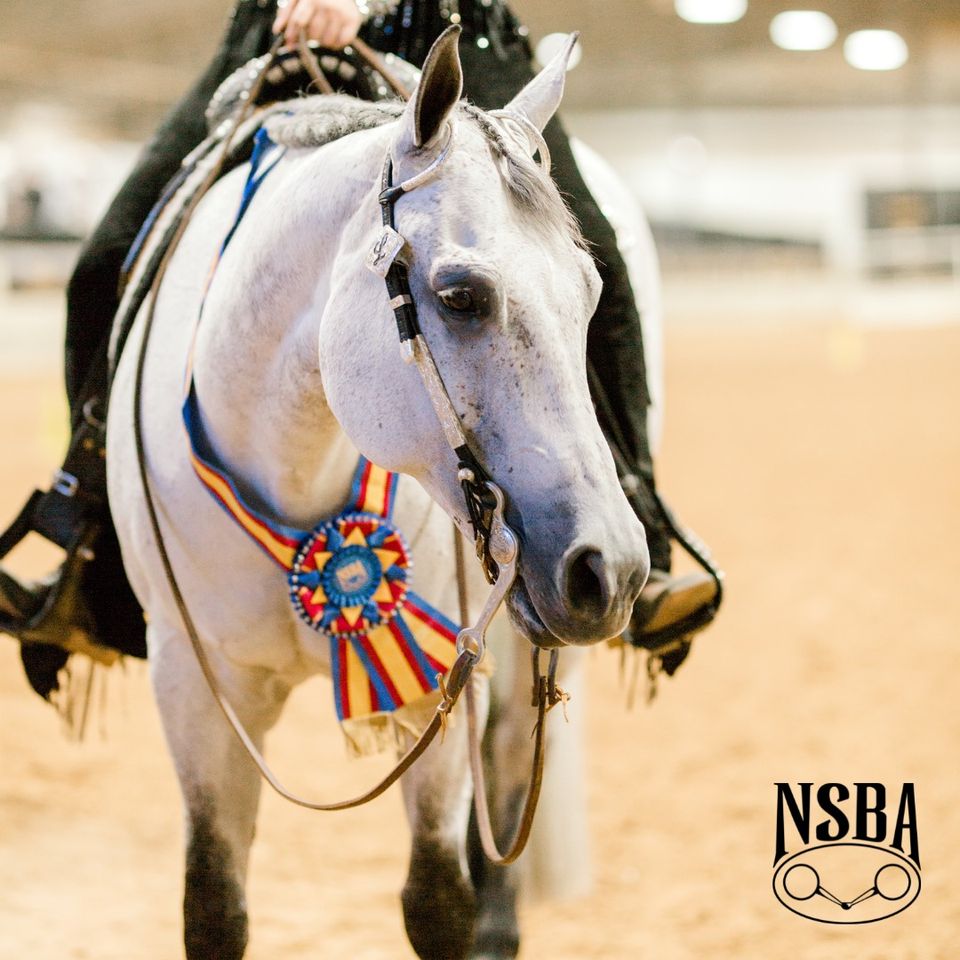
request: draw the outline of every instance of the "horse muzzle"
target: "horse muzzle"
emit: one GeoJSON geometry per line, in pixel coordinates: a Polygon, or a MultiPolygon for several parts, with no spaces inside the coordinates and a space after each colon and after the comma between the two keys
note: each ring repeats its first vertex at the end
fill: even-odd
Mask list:
{"type": "Polygon", "coordinates": [[[515,627],[536,645],[546,649],[566,644],[587,645],[617,636],[626,628],[636,600],[649,574],[649,560],[646,548],[613,558],[593,546],[579,544],[570,547],[549,571],[541,572],[536,563],[521,563],[520,574],[508,597],[508,609],[515,627]]]}

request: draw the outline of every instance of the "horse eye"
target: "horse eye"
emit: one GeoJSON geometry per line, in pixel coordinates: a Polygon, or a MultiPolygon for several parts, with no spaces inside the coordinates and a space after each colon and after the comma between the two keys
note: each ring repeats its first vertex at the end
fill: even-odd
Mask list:
{"type": "Polygon", "coordinates": [[[473,293],[469,288],[461,287],[455,287],[443,290],[438,293],[438,297],[443,305],[452,312],[459,313],[476,313],[478,308],[473,293]]]}

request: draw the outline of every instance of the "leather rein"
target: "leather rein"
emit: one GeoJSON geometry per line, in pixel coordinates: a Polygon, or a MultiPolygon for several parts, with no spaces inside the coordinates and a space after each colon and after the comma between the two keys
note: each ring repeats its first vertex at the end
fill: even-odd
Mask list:
{"type": "MultiPolygon", "coordinates": [[[[298,806],[321,811],[343,810],[366,804],[386,792],[423,754],[436,737],[445,730],[448,716],[465,690],[466,695],[470,765],[474,781],[474,803],[483,851],[496,865],[516,861],[529,837],[542,782],[545,747],[544,719],[549,709],[569,698],[556,683],[557,651],[550,652],[547,675],[540,671],[540,650],[533,648],[533,706],[537,709],[531,779],[522,813],[506,854],[499,852],[489,816],[472,673],[485,654],[485,633],[516,577],[520,542],[505,520],[505,497],[474,455],[418,323],[405,265],[398,257],[404,239],[396,232],[395,204],[401,196],[432,179],[448,155],[449,141],[434,162],[417,176],[395,186],[392,182],[392,161],[388,154],[384,167],[380,201],[385,238],[396,246],[382,271],[368,261],[368,265],[383,277],[396,319],[403,358],[417,367],[446,439],[458,458],[458,476],[474,535],[477,553],[492,588],[475,625],[464,627],[457,636],[457,657],[446,676],[437,676],[441,697],[430,724],[383,779],[359,796],[335,802],[321,802],[296,795],[277,778],[222,690],[176,577],[166,545],[149,479],[142,425],[144,372],[160,286],[175,252],[199,202],[216,181],[226,163],[237,132],[250,119],[267,75],[282,48],[277,38],[249,86],[214,163],[191,198],[159,264],[151,287],[134,382],[134,432],[138,466],[149,520],[165,576],[203,676],[219,708],[265,781],[281,796],[298,806]]],[[[408,99],[409,94],[372,50],[358,41],[352,45],[362,60],[379,73],[401,98],[408,99]]],[[[461,624],[468,623],[469,609],[461,535],[453,526],[461,624]]],[[[313,51],[302,35],[298,50],[306,70],[323,92],[331,90],[313,51]]]]}

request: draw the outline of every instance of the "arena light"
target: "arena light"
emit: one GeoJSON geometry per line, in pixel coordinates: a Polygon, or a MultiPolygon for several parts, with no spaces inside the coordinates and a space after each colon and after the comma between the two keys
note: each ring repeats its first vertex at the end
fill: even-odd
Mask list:
{"type": "MultiPolygon", "coordinates": [[[[536,46],[535,55],[538,62],[545,67],[553,58],[566,45],[570,34],[557,32],[545,35],[536,46]]],[[[567,67],[568,72],[580,63],[582,56],[582,44],[578,41],[571,52],[567,67]]]]}
{"type": "Polygon", "coordinates": [[[675,10],[680,17],[690,23],[705,24],[725,24],[739,21],[746,13],[748,6],[748,0],[675,0],[675,10]]]}
{"type": "Polygon", "coordinates": [[[844,56],[849,64],[858,69],[872,71],[889,71],[898,69],[907,62],[909,55],[908,46],[902,36],[892,30],[862,30],[849,34],[844,43],[844,56]]]}
{"type": "Polygon", "coordinates": [[[772,20],[770,26],[770,37],[777,46],[787,51],[817,51],[829,48],[837,38],[838,32],[836,24],[830,16],[818,10],[792,10],[779,13],[772,20]]]}

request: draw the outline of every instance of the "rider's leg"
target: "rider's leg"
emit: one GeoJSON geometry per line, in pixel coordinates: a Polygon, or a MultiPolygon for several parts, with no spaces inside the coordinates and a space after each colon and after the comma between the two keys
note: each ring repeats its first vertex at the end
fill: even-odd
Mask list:
{"type": "Polygon", "coordinates": [[[635,296],[613,229],[589,191],[576,164],[570,144],[558,120],[554,119],[544,132],[551,154],[553,175],[592,249],[603,283],[602,293],[588,332],[587,355],[599,382],[592,385],[600,422],[625,461],[618,466],[631,476],[622,478],[629,499],[645,527],[651,560],[651,577],[636,606],[631,624],[631,638],[636,645],[658,647],[666,631],[673,652],[662,661],[669,673],[678,668],[690,644],[678,644],[671,628],[697,620],[700,627],[708,621],[702,614],[716,600],[716,582],[704,571],[681,577],[671,577],[671,530],[657,493],[648,430],[649,393],[647,389],[642,327],[635,296]]]}
{"type": "Polygon", "coordinates": [[[57,687],[56,672],[66,659],[61,649],[79,622],[96,640],[129,653],[143,655],[143,627],[140,610],[125,577],[107,503],[103,465],[98,459],[103,443],[102,413],[108,380],[107,349],[110,327],[119,303],[118,281],[124,256],[165,184],[176,172],[183,157],[207,134],[203,112],[221,80],[268,45],[270,22],[256,3],[239,3],[221,47],[205,73],[163,121],[100,223],[85,245],[67,289],[66,389],[71,411],[72,437],[66,472],[80,481],[32,499],[20,519],[2,538],[1,556],[29,529],[35,529],[69,551],[61,572],[36,584],[22,584],[0,568],[0,629],[26,641],[22,653],[31,683],[44,697],[57,687]],[[91,537],[77,537],[83,524],[91,537]]]}
{"type": "Polygon", "coordinates": [[[140,228],[167,182],[175,175],[183,158],[207,135],[205,110],[218,86],[231,72],[262,52],[269,41],[269,24],[255,3],[238,4],[222,44],[206,71],[164,118],[98,226],[87,240],[67,289],[66,388],[74,416],[76,403],[95,386],[84,383],[104,349],[110,326],[119,305],[118,279],[123,261],[140,228]]]}
{"type": "Polygon", "coordinates": [[[551,154],[551,171],[588,242],[603,283],[600,299],[588,331],[587,356],[599,375],[616,422],[603,425],[620,439],[630,466],[643,482],[637,487],[636,508],[645,524],[652,568],[662,571],[670,571],[670,552],[669,535],[654,504],[655,486],[653,465],[648,439],[647,414],[650,401],[647,385],[641,322],[626,267],[618,248],[614,231],[588,190],[576,165],[569,141],[558,121],[554,118],[544,132],[551,154]]]}

